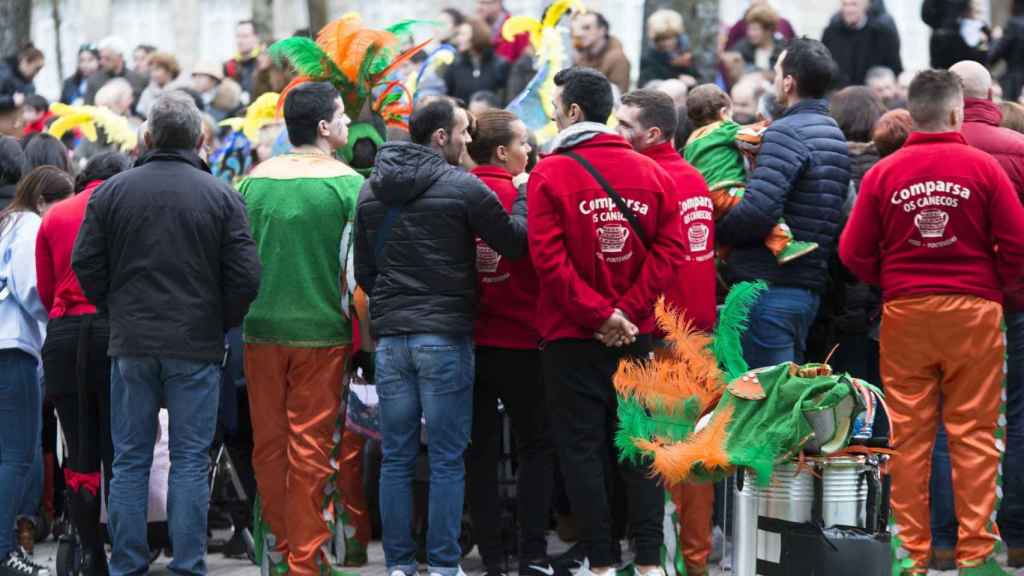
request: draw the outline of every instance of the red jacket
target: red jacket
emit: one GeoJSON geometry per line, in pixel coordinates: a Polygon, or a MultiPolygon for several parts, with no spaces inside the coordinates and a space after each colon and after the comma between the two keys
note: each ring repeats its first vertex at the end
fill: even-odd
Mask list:
{"type": "Polygon", "coordinates": [[[863,281],[881,285],[885,301],[906,296],[936,294],[968,294],[998,302],[1002,302],[1002,286],[1018,281],[1024,271],[1024,210],[1005,172],[990,155],[968,146],[960,133],[933,134],[913,132],[901,150],[882,160],[865,176],[850,219],[840,239],[840,257],[845,265],[863,281]]]}
{"type": "MultiPolygon", "coordinates": [[[[962,129],[962,134],[970,145],[986,152],[993,156],[1007,173],[1018,197],[1024,202],[1024,135],[1000,126],[1002,119],[1002,112],[996,104],[988,100],[965,98],[965,122],[962,129]]],[[[1018,282],[1013,285],[1005,287],[1006,308],[1010,311],[1024,311],[1024,283],[1018,282]]]]}
{"type": "MultiPolygon", "coordinates": [[[[474,329],[476,345],[517,349],[537,349],[540,337],[536,327],[537,296],[539,291],[537,275],[529,256],[512,261],[504,258],[478,237],[477,242],[477,267],[480,297],[477,318],[474,329]]],[[[513,176],[506,170],[497,166],[483,165],[476,168],[471,172],[495,192],[505,209],[510,212],[519,192],[513,184],[513,176]]]]}
{"type": "Polygon", "coordinates": [[[714,256],[714,222],[712,216],[713,206],[704,177],[674,149],[669,141],[646,149],[641,153],[657,162],[676,183],[672,190],[680,211],[683,237],[686,247],[686,256],[677,270],[676,280],[665,291],[667,303],[682,310],[687,318],[694,322],[695,327],[708,333],[713,332],[717,316],[716,285],[716,272],[714,256]]]}
{"type": "Polygon", "coordinates": [[[592,163],[632,209],[651,245],[649,251],[601,186],[574,159],[555,153],[541,161],[530,176],[528,187],[528,224],[530,251],[541,284],[537,315],[540,334],[545,341],[564,339],[590,339],[618,306],[644,335],[654,332],[653,307],[657,299],[675,279],[676,268],[685,255],[677,204],[673,202],[673,181],[654,161],[633,151],[625,140],[614,134],[600,134],[574,146],[572,150],[592,163]]]}
{"type": "Polygon", "coordinates": [[[89,183],[83,191],[50,207],[43,218],[36,242],[37,287],[41,301],[49,312],[49,318],[53,319],[68,316],[78,316],[96,313],[96,309],[85,296],[71,267],[71,256],[75,241],[83,221],[87,204],[92,193],[103,182],[98,180],[89,183]]]}
{"type": "Polygon", "coordinates": [[[501,30],[505,22],[512,16],[506,12],[499,17],[495,26],[492,31],[492,44],[495,54],[507,61],[513,63],[517,61],[529,45],[530,41],[528,32],[517,34],[511,42],[504,39],[501,30]]]}

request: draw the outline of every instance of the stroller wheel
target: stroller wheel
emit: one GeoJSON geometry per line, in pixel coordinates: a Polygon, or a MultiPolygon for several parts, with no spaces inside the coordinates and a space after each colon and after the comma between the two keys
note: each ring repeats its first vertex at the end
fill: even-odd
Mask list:
{"type": "Polygon", "coordinates": [[[79,543],[75,538],[68,536],[63,536],[59,539],[56,560],[56,576],[78,576],[81,564],[81,548],[79,543]]]}

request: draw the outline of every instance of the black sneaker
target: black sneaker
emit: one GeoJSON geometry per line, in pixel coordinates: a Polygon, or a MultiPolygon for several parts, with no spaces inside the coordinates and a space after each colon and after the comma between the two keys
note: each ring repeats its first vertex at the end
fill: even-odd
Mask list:
{"type": "Polygon", "coordinates": [[[577,542],[559,557],[552,559],[550,567],[554,569],[556,576],[571,576],[583,566],[586,558],[586,552],[581,542],[577,542]]]}
{"type": "Polygon", "coordinates": [[[483,571],[483,576],[506,576],[506,574],[499,569],[495,568],[486,568],[484,572],[483,571]]]}
{"type": "Polygon", "coordinates": [[[10,553],[6,560],[0,563],[0,576],[50,576],[50,571],[46,568],[26,559],[27,557],[22,554],[20,550],[16,549],[10,553]]]}

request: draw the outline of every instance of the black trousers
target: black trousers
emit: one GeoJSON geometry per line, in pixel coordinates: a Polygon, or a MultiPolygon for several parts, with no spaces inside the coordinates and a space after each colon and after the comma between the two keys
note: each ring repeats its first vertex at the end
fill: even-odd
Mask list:
{"type": "Polygon", "coordinates": [[[476,351],[476,379],[474,387],[474,407],[471,443],[467,452],[467,490],[474,533],[485,567],[500,570],[505,559],[500,530],[500,513],[498,497],[498,433],[500,422],[497,407],[500,398],[511,419],[518,461],[517,478],[517,515],[519,530],[519,557],[521,567],[546,557],[546,530],[548,525],[554,470],[554,446],[549,434],[548,413],[541,373],[540,352],[536,350],[521,350],[478,347],[476,351]]]}
{"type": "Polygon", "coordinates": [[[68,466],[77,473],[91,473],[99,471],[102,464],[108,475],[112,467],[113,452],[110,428],[110,385],[111,363],[107,353],[109,337],[109,325],[104,316],[91,315],[58,318],[50,321],[42,353],[46,382],[47,394],[54,402],[68,448],[68,466]]]}
{"type": "MultiPolygon", "coordinates": [[[[103,470],[102,480],[108,487],[112,472],[113,452],[110,425],[110,386],[111,362],[107,355],[109,336],[109,324],[103,315],[87,315],[50,320],[42,354],[48,396],[53,399],[68,447],[67,469],[80,474],[93,474],[103,470]]],[[[100,529],[100,497],[84,487],[74,491],[69,487],[72,518],[84,549],[101,553],[104,539],[100,529]]]]}
{"type": "Polygon", "coordinates": [[[616,564],[612,513],[616,494],[616,475],[620,473],[628,504],[628,516],[636,550],[635,565],[660,565],[663,540],[664,490],[649,474],[647,468],[619,462],[613,440],[617,427],[617,399],[612,380],[622,358],[647,359],[652,351],[650,336],[642,336],[631,346],[617,349],[608,348],[595,340],[562,340],[548,343],[542,351],[543,372],[552,414],[551,419],[559,458],[573,512],[576,517],[580,538],[592,566],[600,569],[616,564]]]}

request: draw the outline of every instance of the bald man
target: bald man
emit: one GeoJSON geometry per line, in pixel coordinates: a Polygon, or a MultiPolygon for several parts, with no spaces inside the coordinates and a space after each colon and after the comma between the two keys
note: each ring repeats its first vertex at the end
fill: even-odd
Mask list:
{"type": "MultiPolygon", "coordinates": [[[[998,516],[1000,531],[1008,547],[1008,557],[1011,567],[1024,567],[1024,284],[1016,283],[1005,288],[1004,303],[1008,355],[1006,449],[1004,461],[1004,498],[998,516]]],[[[1002,112],[992,99],[993,83],[989,69],[974,61],[961,61],[949,69],[962,80],[964,95],[964,121],[962,133],[969,145],[991,154],[1007,173],[1019,198],[1024,199],[1024,135],[1001,127],[1002,112]]],[[[940,441],[936,462],[948,466],[948,454],[940,441]]],[[[955,527],[955,519],[945,522],[937,522],[939,531],[944,531],[941,526],[955,527]]],[[[956,532],[948,528],[950,545],[955,543],[956,532]]],[[[936,511],[950,516],[953,511],[941,506],[936,511]]],[[[936,549],[937,557],[943,553],[936,549]]]]}

